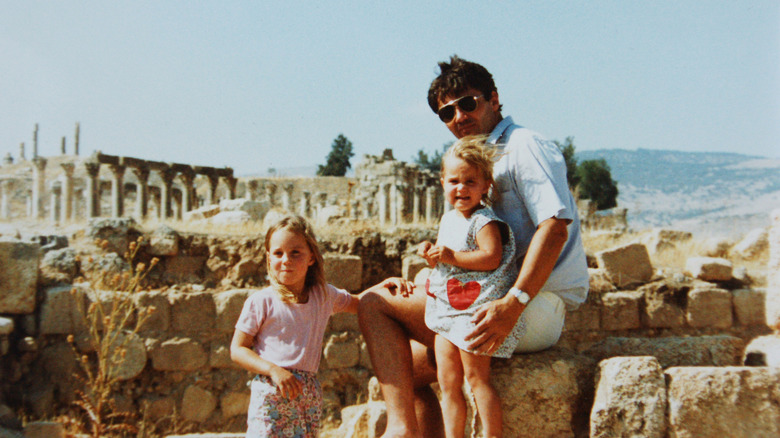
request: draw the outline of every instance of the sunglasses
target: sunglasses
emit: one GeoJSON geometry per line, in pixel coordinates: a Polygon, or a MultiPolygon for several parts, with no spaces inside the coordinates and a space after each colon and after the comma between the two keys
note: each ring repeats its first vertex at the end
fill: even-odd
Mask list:
{"type": "Polygon", "coordinates": [[[455,110],[456,105],[463,112],[471,112],[475,110],[478,104],[477,99],[483,96],[475,96],[467,95],[451,101],[439,108],[437,113],[442,122],[447,123],[451,122],[455,116],[456,108],[455,110]]]}

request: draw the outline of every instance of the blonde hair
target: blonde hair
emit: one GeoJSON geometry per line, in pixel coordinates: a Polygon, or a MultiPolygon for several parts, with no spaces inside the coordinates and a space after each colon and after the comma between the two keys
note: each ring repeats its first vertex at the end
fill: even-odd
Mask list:
{"type": "Polygon", "coordinates": [[[479,170],[491,188],[491,190],[482,197],[483,204],[490,205],[495,201],[494,189],[493,166],[500,156],[496,148],[492,145],[486,143],[488,135],[470,135],[462,138],[455,142],[445,153],[442,158],[441,165],[441,173],[443,175],[447,158],[457,158],[463,161],[479,170]]]}
{"type": "Polygon", "coordinates": [[[326,285],[323,264],[323,258],[318,246],[316,238],[311,225],[303,217],[296,215],[291,215],[283,218],[270,227],[267,231],[264,242],[269,278],[270,282],[279,295],[282,301],[288,303],[304,303],[308,302],[309,294],[312,289],[318,286],[323,287],[326,285]],[[270,250],[270,241],[273,233],[281,229],[285,229],[304,238],[311,252],[314,259],[314,263],[308,267],[303,290],[300,294],[297,294],[279,282],[277,278],[271,273],[269,252],[270,250]]]}

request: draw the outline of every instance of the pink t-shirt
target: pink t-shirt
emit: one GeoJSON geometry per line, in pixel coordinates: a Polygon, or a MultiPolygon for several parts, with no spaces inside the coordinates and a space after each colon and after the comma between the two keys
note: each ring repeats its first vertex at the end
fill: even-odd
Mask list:
{"type": "Polygon", "coordinates": [[[309,293],[309,301],[303,304],[285,303],[280,300],[276,291],[270,286],[254,293],[247,299],[235,327],[242,332],[254,337],[253,349],[260,357],[284,368],[313,372],[317,372],[320,361],[324,332],[330,316],[345,309],[352,299],[348,292],[328,284],[325,288],[316,287],[309,293]]]}

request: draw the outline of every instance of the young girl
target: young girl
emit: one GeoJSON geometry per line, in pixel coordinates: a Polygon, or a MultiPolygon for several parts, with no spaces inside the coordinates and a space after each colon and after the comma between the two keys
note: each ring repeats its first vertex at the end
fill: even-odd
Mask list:
{"type": "Polygon", "coordinates": [[[249,408],[247,437],[316,437],[320,426],[322,399],[320,384],[316,379],[325,328],[331,314],[343,311],[356,313],[358,298],[325,282],[323,271],[323,260],[310,225],[301,216],[288,216],[268,229],[264,243],[271,286],[256,292],[247,299],[237,323],[230,350],[232,360],[257,376],[251,382],[251,396],[249,408]]]}
{"type": "MultiPolygon", "coordinates": [[[[441,179],[446,200],[454,208],[442,216],[436,243],[422,242],[417,251],[434,268],[426,283],[427,298],[425,322],[436,333],[435,348],[438,381],[442,392],[442,406],[447,438],[461,437],[465,434],[466,405],[462,390],[464,374],[474,395],[486,437],[502,437],[502,418],[500,401],[489,379],[491,357],[469,352],[463,337],[473,329],[471,319],[475,311],[484,303],[504,296],[517,278],[514,240],[508,226],[486,205],[489,201],[488,195],[493,184],[492,167],[496,154],[494,149],[485,147],[485,136],[462,138],[446,152],[442,160],[441,179]]],[[[500,357],[510,357],[524,329],[519,323],[494,355],[500,357]]]]}

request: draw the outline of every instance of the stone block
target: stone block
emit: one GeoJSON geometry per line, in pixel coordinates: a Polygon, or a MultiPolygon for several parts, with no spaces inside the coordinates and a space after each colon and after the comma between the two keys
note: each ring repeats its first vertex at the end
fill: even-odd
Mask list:
{"type": "Polygon", "coordinates": [[[356,366],[360,360],[360,349],[357,342],[345,333],[335,335],[331,335],[326,342],[323,352],[323,356],[329,369],[347,368],[356,366]]]}
{"type": "Polygon", "coordinates": [[[0,335],[6,336],[13,332],[14,328],[14,322],[12,319],[4,317],[0,317],[0,335]]]}
{"type": "Polygon", "coordinates": [[[242,369],[239,365],[232,361],[230,354],[230,340],[219,340],[211,345],[209,360],[209,366],[212,368],[223,369],[227,368],[234,369],[242,369]]]}
{"type": "Polygon", "coordinates": [[[652,356],[657,358],[662,367],[681,366],[733,366],[741,364],[742,351],[745,345],[745,341],[737,337],[722,335],[716,336],[678,337],[650,338],[638,338],[616,337],[608,338],[598,342],[582,353],[598,361],[613,357],[624,356],[652,356]]]}
{"type": "Polygon", "coordinates": [[[588,429],[588,410],[592,404],[590,399],[593,393],[593,382],[595,363],[592,359],[558,347],[554,347],[541,352],[530,354],[517,354],[508,359],[494,362],[491,377],[492,383],[498,392],[501,399],[504,429],[503,434],[508,437],[539,437],[586,436],[588,429]]]}
{"type": "Polygon", "coordinates": [[[780,368],[758,367],[674,367],[665,371],[668,387],[670,436],[682,438],[705,437],[732,437],[736,438],[773,437],[780,437],[780,368]]]}
{"type": "Polygon", "coordinates": [[[571,310],[566,312],[566,316],[564,322],[564,331],[596,331],[600,329],[601,305],[590,300],[590,299],[582,304],[577,309],[571,310]]]}
{"type": "Polygon", "coordinates": [[[149,349],[148,353],[152,361],[152,366],[155,370],[162,371],[193,371],[202,368],[208,364],[209,355],[199,343],[189,338],[173,338],[158,344],[149,349]]]}
{"type": "Polygon", "coordinates": [[[656,282],[643,286],[638,290],[644,294],[643,308],[641,314],[642,326],[650,328],[675,328],[684,326],[685,322],[685,308],[687,300],[688,288],[678,288],[664,281],[660,282],[656,282]]]}
{"type": "Polygon", "coordinates": [[[640,292],[614,292],[601,295],[602,304],[601,311],[601,329],[610,331],[634,329],[641,327],[640,314],[640,303],[643,299],[643,294],[640,292]]]}
{"type": "Polygon", "coordinates": [[[664,438],[666,434],[666,419],[665,414],[667,403],[664,373],[658,361],[654,357],[644,356],[642,357],[620,357],[604,360],[599,365],[599,377],[593,406],[590,417],[590,437],[605,437],[630,436],[652,438],[664,438]]]}
{"type": "Polygon", "coordinates": [[[617,289],[610,279],[607,273],[604,269],[592,268],[588,268],[589,280],[589,294],[603,294],[603,293],[616,291],[617,289]]]}
{"type": "Polygon", "coordinates": [[[345,312],[340,312],[332,315],[327,326],[326,333],[331,332],[345,331],[360,332],[360,329],[358,321],[357,314],[345,312]]]}
{"type": "Polygon", "coordinates": [[[649,253],[653,254],[667,250],[676,248],[676,244],[679,243],[689,241],[692,237],[692,233],[684,231],[665,229],[656,228],[641,239],[641,243],[647,247],[649,253]]]}
{"type": "Polygon", "coordinates": [[[728,253],[733,244],[730,240],[725,238],[711,237],[701,242],[699,250],[701,255],[709,257],[725,257],[728,253]]]}
{"type": "Polygon", "coordinates": [[[27,424],[24,429],[24,438],[63,438],[66,436],[64,427],[62,423],[50,421],[35,421],[27,424]]]}
{"type": "Polygon", "coordinates": [[[246,415],[248,411],[250,399],[250,394],[249,390],[244,392],[228,392],[220,398],[220,408],[224,418],[229,418],[240,415],[246,415]]]}
{"type": "Polygon", "coordinates": [[[76,252],[73,248],[65,248],[46,252],[41,261],[40,268],[40,279],[43,284],[54,284],[58,282],[65,283],[72,283],[78,273],[79,269],[76,252]]]}
{"type": "Polygon", "coordinates": [[[215,409],[217,405],[217,399],[213,393],[196,385],[191,385],[186,388],[182,399],[181,412],[182,418],[191,421],[200,423],[206,420],[215,409]]]}
{"type": "Polygon", "coordinates": [[[732,254],[737,255],[747,260],[756,260],[762,253],[768,249],[768,230],[764,228],[756,228],[747,233],[744,238],[735,245],[732,249],[732,254]]]}
{"type": "Polygon", "coordinates": [[[216,317],[216,307],[212,294],[205,292],[183,292],[169,295],[171,303],[172,329],[178,332],[190,333],[209,332],[213,331],[216,317]]]}
{"type": "Polygon", "coordinates": [[[233,333],[235,330],[235,325],[243,308],[244,302],[254,290],[240,289],[236,289],[219,293],[213,295],[213,300],[215,305],[216,317],[216,328],[219,333],[233,333]]]}
{"type": "Polygon", "coordinates": [[[749,366],[767,366],[780,368],[780,335],[774,334],[772,335],[762,336],[751,340],[745,350],[743,364],[749,366]]]}
{"type": "Polygon", "coordinates": [[[653,275],[653,270],[647,249],[644,245],[637,243],[630,244],[598,252],[596,256],[598,262],[599,268],[605,270],[609,279],[619,289],[634,285],[645,283],[651,279],[653,275]]]}
{"type": "Polygon", "coordinates": [[[45,297],[40,310],[40,321],[39,330],[41,335],[56,334],[79,334],[86,331],[85,321],[83,311],[85,312],[88,307],[87,287],[83,285],[65,286],[53,286],[45,291],[45,297]],[[77,292],[72,293],[73,289],[77,292]]]}
{"type": "Polygon", "coordinates": [[[387,424],[387,416],[385,402],[369,402],[364,404],[345,407],[341,412],[342,422],[335,436],[347,438],[380,437],[385,431],[387,424]]]}
{"type": "Polygon", "coordinates": [[[166,331],[170,328],[171,312],[171,306],[167,293],[156,291],[138,292],[133,295],[138,312],[148,312],[148,317],[143,323],[140,329],[140,333],[161,333],[166,331]]]}
{"type": "Polygon", "coordinates": [[[360,291],[362,288],[362,276],[363,264],[362,260],[359,256],[334,253],[327,253],[323,255],[325,276],[328,282],[339,288],[352,292],[360,291]]]}
{"type": "Polygon", "coordinates": [[[162,280],[169,283],[192,283],[196,284],[202,282],[204,274],[204,270],[208,256],[203,256],[179,255],[174,257],[166,258],[164,265],[164,270],[162,276],[162,280]]]}
{"type": "Polygon", "coordinates": [[[711,282],[731,280],[732,276],[733,266],[729,260],[721,258],[709,257],[692,257],[687,259],[685,270],[694,278],[711,282]]]}
{"type": "Polygon", "coordinates": [[[425,259],[415,254],[413,255],[408,255],[402,259],[402,278],[413,281],[416,276],[422,268],[429,267],[425,259]]]}
{"type": "Polygon", "coordinates": [[[741,289],[733,291],[733,297],[734,313],[739,324],[747,326],[754,325],[766,325],[766,313],[765,309],[766,293],[765,289],[741,289]]]}
{"type": "Polygon", "coordinates": [[[39,245],[20,241],[0,240],[0,314],[29,314],[35,311],[39,266],[41,255],[39,245]]]}
{"type": "Polygon", "coordinates": [[[689,292],[686,313],[686,318],[688,323],[691,327],[700,328],[708,327],[717,328],[727,328],[731,327],[733,322],[732,307],[732,295],[730,291],[713,287],[711,288],[695,288],[689,292]]]}
{"type": "Polygon", "coordinates": [[[176,403],[174,399],[170,397],[148,396],[140,400],[143,416],[154,421],[171,417],[174,415],[176,407],[176,403]]]}
{"type": "Polygon", "coordinates": [[[175,230],[166,225],[162,225],[153,231],[150,237],[149,244],[146,251],[149,255],[156,256],[176,256],[179,252],[179,246],[180,236],[175,230]]]}

